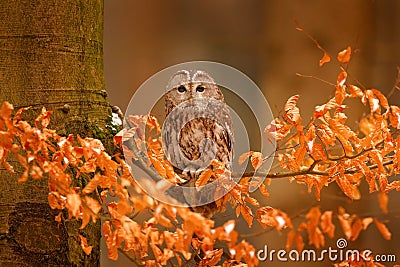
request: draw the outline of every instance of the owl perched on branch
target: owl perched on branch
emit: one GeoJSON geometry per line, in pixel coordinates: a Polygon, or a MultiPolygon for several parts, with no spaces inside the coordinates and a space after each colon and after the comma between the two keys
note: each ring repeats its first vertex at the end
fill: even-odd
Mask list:
{"type": "Polygon", "coordinates": [[[232,167],[233,151],[233,143],[232,120],[222,92],[209,74],[201,70],[191,71],[182,70],[177,72],[170,78],[165,96],[166,119],[163,128],[163,140],[167,158],[171,163],[176,171],[184,181],[184,185],[191,188],[190,194],[185,195],[185,199],[194,211],[202,213],[205,217],[210,217],[219,210],[214,201],[215,186],[201,189],[195,188],[195,184],[202,171],[209,169],[213,170],[212,161],[216,160],[225,164],[226,169],[230,171],[232,167]]]}

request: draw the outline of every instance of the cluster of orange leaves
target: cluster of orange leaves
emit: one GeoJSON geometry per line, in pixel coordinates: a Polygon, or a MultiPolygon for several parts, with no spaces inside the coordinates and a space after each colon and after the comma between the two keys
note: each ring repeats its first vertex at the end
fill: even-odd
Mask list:
{"type": "Polygon", "coordinates": [[[360,199],[360,193],[358,187],[363,178],[369,183],[370,193],[379,190],[386,193],[392,190],[400,191],[400,180],[389,182],[387,178],[400,173],[400,138],[398,134],[400,127],[400,108],[395,105],[389,105],[388,100],[378,89],[370,89],[362,90],[358,86],[346,83],[347,73],[343,68],[337,78],[335,94],[327,103],[316,107],[314,111],[314,118],[304,127],[297,105],[298,95],[293,96],[285,103],[283,119],[277,118],[266,128],[265,132],[268,137],[282,143],[284,153],[278,153],[280,166],[297,174],[293,175],[297,181],[307,184],[310,190],[314,186],[316,197],[320,199],[320,190],[329,183],[336,182],[343,192],[351,199],[360,199]],[[370,113],[359,121],[359,131],[353,131],[346,123],[347,117],[344,110],[348,107],[342,103],[348,98],[359,98],[364,105],[369,105],[370,113]]]}
{"type": "MultiPolygon", "coordinates": [[[[220,262],[224,251],[214,245],[218,242],[223,243],[229,249],[230,255],[224,261],[223,266],[255,266],[258,262],[255,256],[255,249],[250,243],[239,239],[235,227],[236,222],[231,220],[218,227],[214,227],[214,222],[187,208],[170,206],[159,202],[144,193],[131,176],[128,165],[117,156],[113,158],[105,152],[103,145],[98,139],[58,135],[54,130],[48,129],[51,112],[44,109],[35,121],[35,127],[22,119],[25,108],[19,110],[12,116],[13,106],[5,101],[0,108],[0,166],[15,174],[15,169],[8,161],[10,154],[17,159],[23,171],[19,181],[24,182],[30,177],[34,179],[47,178],[49,190],[48,201],[51,207],[60,211],[55,220],[60,223],[64,220],[77,219],[81,220],[83,229],[90,222],[102,218],[103,222],[102,230],[108,249],[109,258],[117,260],[119,248],[139,266],[157,266],[169,264],[180,266],[195,259],[200,266],[213,266],[220,262]],[[146,210],[152,215],[147,219],[135,219],[136,215],[146,210]],[[81,188],[75,181],[86,178],[86,184],[81,188]],[[68,216],[64,218],[62,210],[67,210],[68,216]],[[110,196],[114,201],[106,200],[110,196]]],[[[78,235],[82,248],[88,254],[92,253],[90,243],[83,235],[78,235]]],[[[148,165],[153,167],[154,160],[148,165]]]]}
{"type": "MultiPolygon", "coordinates": [[[[220,226],[215,226],[215,222],[185,208],[167,205],[148,196],[135,182],[125,161],[116,156],[111,157],[98,139],[67,136],[59,136],[54,130],[48,129],[51,112],[44,109],[32,126],[21,118],[25,109],[20,109],[12,116],[13,106],[5,101],[0,108],[0,164],[11,172],[16,172],[7,160],[7,154],[14,154],[23,170],[20,180],[47,178],[49,187],[48,202],[53,209],[68,210],[68,217],[64,218],[61,211],[55,220],[81,219],[83,228],[91,221],[103,218],[103,232],[111,259],[117,259],[119,248],[140,266],[182,265],[195,260],[199,266],[254,266],[258,264],[254,247],[242,238],[235,228],[236,220],[230,220],[220,226]],[[146,210],[151,214],[147,219],[136,219],[136,215],[146,210]],[[87,183],[81,187],[76,183],[76,179],[86,179],[87,183]],[[105,200],[110,195],[113,201],[105,200]]],[[[313,188],[318,200],[323,187],[335,182],[347,197],[360,200],[359,184],[365,179],[369,185],[370,192],[379,191],[378,200],[383,213],[387,213],[388,191],[400,190],[400,181],[387,179],[400,173],[400,107],[389,104],[385,96],[377,89],[363,89],[347,81],[347,71],[342,67],[336,82],[334,96],[326,103],[316,107],[311,121],[304,126],[297,103],[299,99],[298,94],[288,99],[284,107],[283,117],[274,119],[265,129],[266,137],[279,143],[277,155],[281,167],[288,171],[279,174],[267,173],[264,177],[271,178],[285,176],[308,186],[310,192],[313,188]],[[359,98],[364,105],[369,105],[370,113],[359,122],[359,131],[353,131],[346,123],[345,100],[349,98],[359,98]]],[[[256,180],[251,177],[242,177],[238,183],[230,187],[226,195],[215,202],[223,210],[228,202],[236,209],[236,217],[242,216],[250,228],[255,218],[263,228],[273,228],[278,231],[287,230],[287,250],[294,246],[300,251],[305,247],[304,234],[309,244],[319,248],[325,246],[325,236],[331,238],[335,237],[334,211],[321,212],[319,207],[311,208],[301,223],[295,226],[286,212],[267,206],[261,208],[258,200],[250,196],[249,189],[256,180]]],[[[147,139],[141,130],[143,125],[159,135],[160,127],[154,116],[130,116],[133,127],[123,136],[134,139],[138,152],[124,146],[126,160],[140,161],[145,154],[146,161],[142,168],[154,169],[161,178],[174,183],[179,183],[179,177],[165,158],[160,135],[147,139]]],[[[392,236],[385,224],[372,217],[361,218],[348,214],[340,207],[336,217],[347,239],[353,241],[373,222],[386,240],[392,236]]],[[[215,171],[205,170],[196,183],[196,187],[201,187],[213,177],[229,178],[230,174],[221,163],[213,162],[215,171]]],[[[238,158],[241,163],[248,157],[255,170],[261,169],[265,156],[258,152],[251,151],[238,158]]],[[[351,48],[349,47],[338,54],[338,62],[345,64],[350,60],[351,48]]],[[[81,246],[88,255],[91,251],[90,241],[80,234],[81,246]]],[[[268,199],[267,187],[272,179],[267,179],[258,186],[262,194],[268,199]]],[[[325,51],[320,66],[330,61],[330,57],[325,51]]],[[[116,145],[125,146],[120,135],[116,137],[116,145]]]]}

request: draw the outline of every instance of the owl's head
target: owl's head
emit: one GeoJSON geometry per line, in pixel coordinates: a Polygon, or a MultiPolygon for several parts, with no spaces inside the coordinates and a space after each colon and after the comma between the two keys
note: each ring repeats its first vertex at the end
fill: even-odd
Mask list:
{"type": "Polygon", "coordinates": [[[175,73],[170,79],[167,86],[167,91],[165,97],[167,114],[175,107],[180,104],[193,99],[207,99],[212,98],[220,101],[224,101],[223,95],[221,91],[217,85],[212,77],[206,72],[201,70],[190,71],[182,70],[175,73]]]}

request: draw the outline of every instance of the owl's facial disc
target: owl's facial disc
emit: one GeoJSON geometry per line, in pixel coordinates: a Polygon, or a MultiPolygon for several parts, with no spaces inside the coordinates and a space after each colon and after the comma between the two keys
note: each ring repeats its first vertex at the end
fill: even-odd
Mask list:
{"type": "Polygon", "coordinates": [[[193,82],[191,88],[192,97],[195,98],[204,98],[208,97],[209,91],[208,89],[210,88],[211,84],[206,83],[202,82],[193,82]]]}

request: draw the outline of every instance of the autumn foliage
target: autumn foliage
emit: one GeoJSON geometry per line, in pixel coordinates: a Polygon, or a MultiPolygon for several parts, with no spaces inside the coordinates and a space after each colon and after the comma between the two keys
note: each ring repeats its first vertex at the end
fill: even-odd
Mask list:
{"type": "MultiPolygon", "coordinates": [[[[51,208],[61,210],[55,221],[76,219],[81,220],[83,229],[90,221],[103,220],[103,233],[108,249],[109,258],[117,260],[119,249],[139,266],[180,266],[194,262],[199,266],[255,266],[259,264],[254,246],[246,241],[235,228],[238,220],[230,219],[221,225],[187,208],[168,205],[156,200],[144,193],[135,181],[125,160],[131,160],[150,175],[175,183],[180,183],[170,163],[165,159],[160,134],[160,127],[156,119],[149,115],[133,115],[128,118],[133,128],[115,138],[116,145],[129,151],[125,156],[107,154],[101,142],[95,139],[60,135],[48,128],[51,112],[44,109],[32,126],[23,119],[24,108],[14,112],[12,105],[4,101],[0,110],[0,165],[15,174],[14,166],[9,163],[9,156],[16,157],[21,172],[19,180],[47,178],[49,190],[48,200],[51,208]],[[156,134],[147,140],[139,126],[144,125],[156,134]],[[143,142],[147,144],[148,151],[141,150],[143,142]],[[135,140],[127,146],[126,139],[135,140]],[[140,214],[148,214],[143,219],[140,214]],[[150,160],[144,160],[143,154],[150,160]]],[[[385,223],[372,216],[363,217],[356,214],[350,214],[340,206],[337,210],[323,210],[318,206],[311,207],[306,213],[302,222],[294,224],[290,215],[276,207],[260,206],[263,201],[252,196],[249,189],[255,182],[265,179],[259,186],[262,197],[269,198],[268,186],[274,178],[286,177],[306,186],[318,201],[325,187],[336,184],[349,199],[357,200],[362,197],[359,187],[363,180],[368,183],[370,193],[379,191],[377,200],[383,213],[387,213],[388,192],[400,189],[400,181],[393,176],[400,173],[400,107],[390,104],[388,100],[380,91],[349,82],[345,65],[351,60],[351,46],[336,55],[341,68],[334,84],[334,94],[326,103],[315,107],[313,117],[306,123],[297,106],[300,95],[291,96],[284,106],[282,116],[276,118],[265,127],[265,138],[277,142],[276,159],[283,171],[263,173],[261,167],[268,156],[253,150],[238,157],[240,164],[249,158],[252,166],[258,177],[253,177],[254,172],[246,173],[217,204],[223,210],[229,205],[234,208],[236,217],[242,217],[250,229],[255,221],[265,229],[273,229],[284,234],[286,238],[286,248],[301,251],[306,244],[319,248],[325,247],[327,238],[332,239],[340,227],[348,241],[355,241],[361,232],[374,225],[386,240],[391,239],[391,233],[385,223]],[[359,99],[362,104],[369,107],[369,112],[360,120],[357,131],[347,125],[346,102],[349,98],[359,99]]],[[[231,175],[220,162],[213,162],[215,172],[206,169],[195,186],[204,185],[212,177],[227,177],[231,175]]],[[[91,241],[80,235],[81,246],[87,255],[91,253],[91,241]]],[[[336,266],[367,266],[350,259],[336,266]]],[[[323,49],[324,54],[320,62],[321,66],[331,61],[329,54],[323,49]]],[[[160,186],[160,180],[154,180],[154,187],[160,186]]],[[[394,88],[399,89],[397,80],[394,88]]]]}

